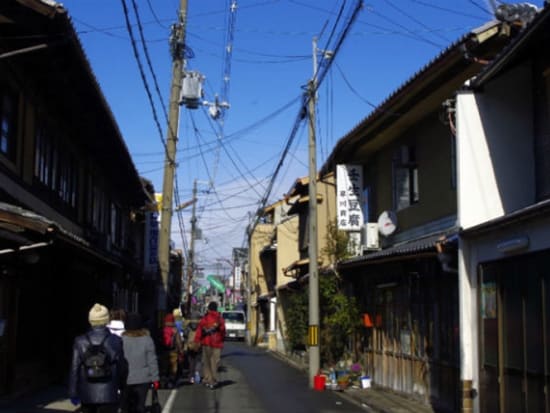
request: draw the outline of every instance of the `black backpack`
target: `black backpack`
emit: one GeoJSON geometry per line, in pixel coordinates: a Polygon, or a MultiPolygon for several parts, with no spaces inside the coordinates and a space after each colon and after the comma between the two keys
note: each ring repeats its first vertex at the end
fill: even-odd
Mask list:
{"type": "Polygon", "coordinates": [[[98,382],[111,380],[112,374],[112,370],[111,365],[112,361],[110,356],[104,345],[104,343],[108,337],[108,334],[104,337],[100,344],[93,344],[86,333],[86,338],[89,344],[82,356],[82,364],[84,368],[87,379],[91,382],[98,382]]]}

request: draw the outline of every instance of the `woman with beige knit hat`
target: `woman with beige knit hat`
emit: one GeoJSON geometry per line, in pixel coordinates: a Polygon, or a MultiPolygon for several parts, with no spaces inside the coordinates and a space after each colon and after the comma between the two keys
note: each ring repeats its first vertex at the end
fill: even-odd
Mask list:
{"type": "Polygon", "coordinates": [[[122,339],[110,332],[107,326],[110,320],[108,308],[96,302],[91,308],[88,315],[89,323],[91,327],[89,331],[83,335],[76,337],[73,344],[72,358],[69,381],[69,397],[74,405],[81,404],[81,412],[86,413],[97,413],[101,407],[101,413],[117,413],[119,406],[121,393],[125,385],[128,372],[127,363],[124,356],[122,339]],[[85,366],[88,358],[94,356],[101,357],[106,361],[102,364],[101,375],[85,366]]]}

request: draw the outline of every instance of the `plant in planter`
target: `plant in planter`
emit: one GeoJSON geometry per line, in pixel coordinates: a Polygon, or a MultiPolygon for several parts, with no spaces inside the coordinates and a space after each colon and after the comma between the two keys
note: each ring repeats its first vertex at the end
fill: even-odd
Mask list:
{"type": "Polygon", "coordinates": [[[347,374],[346,374],[338,377],[337,380],[338,387],[342,390],[347,388],[350,384],[351,383],[351,379],[349,375],[347,374]]]}
{"type": "Polygon", "coordinates": [[[352,384],[356,385],[360,385],[360,378],[363,374],[363,369],[360,363],[353,363],[350,367],[350,377],[352,384]]]}
{"type": "Polygon", "coordinates": [[[327,225],[326,246],[322,250],[323,255],[327,256],[332,265],[325,269],[319,279],[319,291],[321,327],[320,331],[321,351],[321,358],[324,363],[331,365],[337,362],[347,351],[351,340],[360,327],[360,314],[355,298],[346,294],[342,280],[335,268],[337,262],[349,256],[349,237],[347,233],[337,229],[336,221],[332,221],[327,225]]]}
{"type": "Polygon", "coordinates": [[[305,350],[307,341],[308,317],[308,298],[306,290],[294,292],[288,299],[288,305],[286,309],[287,337],[288,342],[292,350],[305,350]]]}

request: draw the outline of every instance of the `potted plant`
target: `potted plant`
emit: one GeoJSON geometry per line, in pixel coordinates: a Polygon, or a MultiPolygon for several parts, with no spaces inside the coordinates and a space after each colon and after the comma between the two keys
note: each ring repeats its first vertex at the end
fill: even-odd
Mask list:
{"type": "Polygon", "coordinates": [[[354,363],[349,367],[350,373],[350,381],[355,385],[359,386],[360,384],[360,378],[362,375],[363,369],[360,363],[354,363]]]}
{"type": "Polygon", "coordinates": [[[345,389],[349,386],[350,382],[350,376],[349,374],[345,374],[337,377],[337,383],[340,390],[344,390],[345,389]]]}

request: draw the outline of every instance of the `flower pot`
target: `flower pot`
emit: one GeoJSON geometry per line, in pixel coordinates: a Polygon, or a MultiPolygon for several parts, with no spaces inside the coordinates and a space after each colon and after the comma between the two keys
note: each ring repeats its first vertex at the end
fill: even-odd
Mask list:
{"type": "Polygon", "coordinates": [[[326,383],[326,376],[322,375],[315,375],[314,378],[314,390],[320,391],[324,391],[326,383]]]}
{"type": "Polygon", "coordinates": [[[371,378],[368,376],[365,376],[361,377],[361,386],[363,389],[370,388],[371,386],[371,378]]]}

